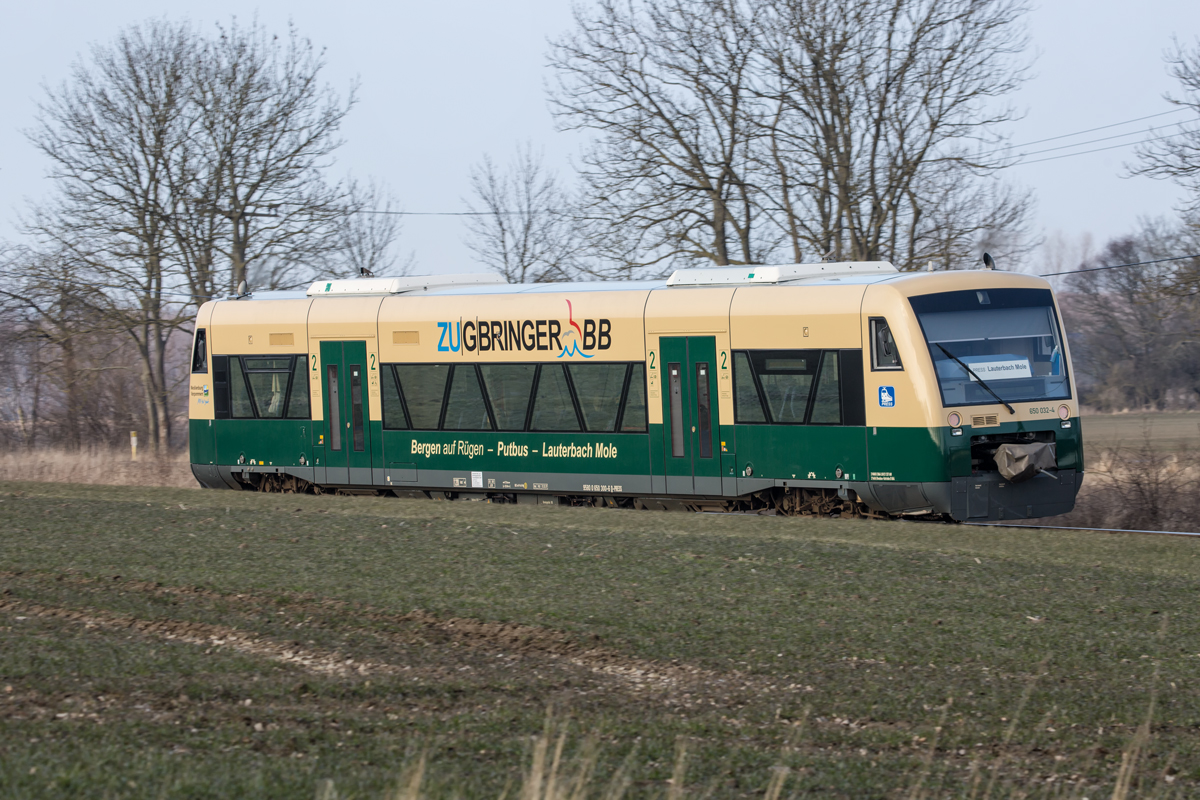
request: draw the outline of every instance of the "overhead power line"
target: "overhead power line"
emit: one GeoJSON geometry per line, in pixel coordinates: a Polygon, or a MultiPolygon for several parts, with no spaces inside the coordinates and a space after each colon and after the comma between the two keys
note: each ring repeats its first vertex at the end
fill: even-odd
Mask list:
{"type": "Polygon", "coordinates": [[[1075,274],[1113,269],[1142,266],[1175,261],[1200,258],[1200,254],[1191,254],[1193,255],[1182,256],[1125,264],[1104,266],[1038,275],[1037,277],[1049,277],[1075,274]]]}
{"type": "Polygon", "coordinates": [[[1096,127],[1019,144],[1002,147],[985,154],[986,155],[1048,142],[1081,135],[1159,117],[1183,112],[1189,110],[1188,108],[1180,108],[1096,127]]]}

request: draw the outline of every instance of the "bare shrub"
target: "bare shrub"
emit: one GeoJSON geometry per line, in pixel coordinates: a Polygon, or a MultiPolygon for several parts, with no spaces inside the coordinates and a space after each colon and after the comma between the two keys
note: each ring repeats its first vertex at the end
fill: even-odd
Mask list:
{"type": "Polygon", "coordinates": [[[1098,451],[1088,462],[1085,481],[1074,511],[1054,519],[1057,524],[1140,530],[1196,531],[1200,525],[1200,453],[1186,449],[1170,452],[1149,439],[1148,431],[1141,444],[1135,447],[1118,445],[1098,451]]]}

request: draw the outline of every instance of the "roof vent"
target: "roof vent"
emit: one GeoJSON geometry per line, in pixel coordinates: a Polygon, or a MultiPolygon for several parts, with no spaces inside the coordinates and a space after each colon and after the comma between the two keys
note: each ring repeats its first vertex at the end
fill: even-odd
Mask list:
{"type": "Polygon", "coordinates": [[[667,282],[668,286],[743,285],[754,284],[775,284],[799,280],[860,274],[875,275],[897,273],[897,269],[888,262],[840,262],[786,265],[754,265],[680,269],[675,271],[667,282]]]}
{"type": "Polygon", "coordinates": [[[383,278],[363,278],[323,281],[316,281],[307,289],[307,296],[335,296],[397,294],[453,286],[506,284],[502,276],[494,273],[466,273],[460,274],[425,275],[383,278]]]}

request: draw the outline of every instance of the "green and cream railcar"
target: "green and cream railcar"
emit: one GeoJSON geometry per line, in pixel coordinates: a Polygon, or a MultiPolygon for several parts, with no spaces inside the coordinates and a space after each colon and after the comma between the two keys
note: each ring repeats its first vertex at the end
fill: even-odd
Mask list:
{"type": "Polygon", "coordinates": [[[1058,308],[1048,283],[1035,277],[986,270],[907,274],[875,262],[680,270],[663,282],[507,285],[488,275],[318,281],[305,293],[271,293],[206,303],[197,316],[190,393],[191,462],[199,483],[209,488],[370,491],[494,501],[826,513],[930,514],[965,519],[1015,519],[1070,511],[1084,475],[1078,409],[1058,308]],[[1004,465],[1016,452],[1021,473],[1004,465]]]}

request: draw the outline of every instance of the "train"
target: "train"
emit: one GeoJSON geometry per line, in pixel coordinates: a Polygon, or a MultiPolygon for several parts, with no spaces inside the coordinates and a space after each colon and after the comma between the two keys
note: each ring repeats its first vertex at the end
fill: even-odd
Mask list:
{"type": "Polygon", "coordinates": [[[214,489],[385,494],[451,500],[799,515],[898,517],[969,521],[1018,520],[1070,512],[1085,475],[1079,409],[1062,317],[1052,287],[1039,277],[995,270],[900,271],[885,261],[683,268],[656,280],[509,285],[493,273],[323,279],[302,290],[251,293],[204,303],[195,320],[189,393],[190,462],[199,484],[214,489]]]}

